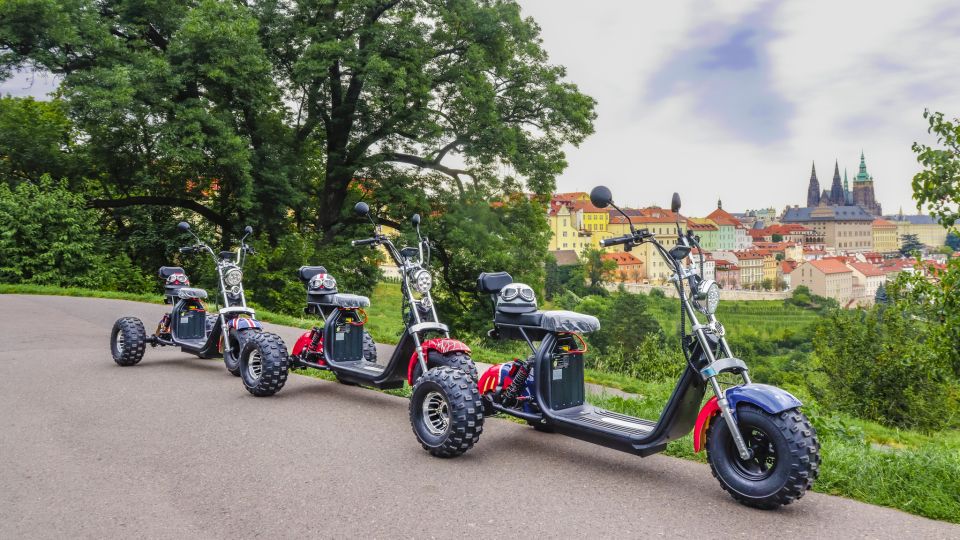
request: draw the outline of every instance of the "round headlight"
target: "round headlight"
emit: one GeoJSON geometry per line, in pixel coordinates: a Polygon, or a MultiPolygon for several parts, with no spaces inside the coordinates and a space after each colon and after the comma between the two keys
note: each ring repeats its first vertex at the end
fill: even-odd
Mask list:
{"type": "Polygon", "coordinates": [[[698,310],[709,315],[714,314],[719,304],[720,299],[719,286],[714,280],[705,280],[699,285],[695,294],[695,304],[698,310]]]}
{"type": "Polygon", "coordinates": [[[419,269],[413,275],[413,288],[422,294],[429,292],[432,286],[432,276],[426,269],[419,269]]]}
{"type": "Polygon", "coordinates": [[[242,272],[238,267],[233,267],[228,270],[224,275],[224,282],[226,286],[233,287],[238,286],[242,280],[242,272]]]}

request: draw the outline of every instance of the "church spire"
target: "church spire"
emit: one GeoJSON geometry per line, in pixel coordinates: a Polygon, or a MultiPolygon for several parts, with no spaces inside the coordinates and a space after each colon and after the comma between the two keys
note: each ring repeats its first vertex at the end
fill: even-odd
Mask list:
{"type": "Polygon", "coordinates": [[[836,206],[841,206],[845,205],[845,194],[842,186],[839,172],[838,161],[835,161],[835,168],[830,193],[830,204],[836,206]]]}
{"type": "Polygon", "coordinates": [[[820,203],[821,196],[819,183],[816,174],[815,163],[812,163],[811,175],[809,182],[807,198],[807,207],[817,207],[820,203]]]}
{"type": "Polygon", "coordinates": [[[852,199],[852,194],[849,188],[849,185],[846,167],[844,171],[843,182],[843,187],[845,198],[845,204],[849,206],[853,204],[852,199]]]}
{"type": "Polygon", "coordinates": [[[718,209],[722,209],[722,202],[720,198],[718,198],[718,200],[717,205],[718,209]]]}

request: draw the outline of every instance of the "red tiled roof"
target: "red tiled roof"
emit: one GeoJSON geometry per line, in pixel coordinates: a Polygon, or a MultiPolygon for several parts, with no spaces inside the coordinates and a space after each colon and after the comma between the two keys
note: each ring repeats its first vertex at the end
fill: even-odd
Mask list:
{"type": "Polygon", "coordinates": [[[717,231],[718,229],[715,225],[707,223],[698,223],[691,220],[687,220],[686,226],[687,224],[688,229],[696,231],[717,231]]]}
{"type": "Polygon", "coordinates": [[[600,256],[604,260],[613,260],[617,262],[617,264],[621,266],[626,265],[641,265],[644,263],[632,254],[625,252],[613,252],[611,253],[605,253],[600,256]]]}
{"type": "Polygon", "coordinates": [[[869,263],[855,262],[849,262],[848,266],[852,267],[865,276],[869,277],[874,276],[882,276],[886,274],[880,268],[875,265],[869,263]]]}
{"type": "Polygon", "coordinates": [[[878,218],[873,220],[872,227],[896,228],[896,223],[884,219],[878,218]]]}
{"type": "Polygon", "coordinates": [[[823,273],[826,274],[851,273],[852,271],[844,264],[840,261],[835,259],[820,259],[806,262],[823,273]]]}
{"type": "Polygon", "coordinates": [[[742,223],[729,213],[719,207],[706,217],[719,225],[742,227],[742,223]]]}
{"type": "Polygon", "coordinates": [[[783,275],[789,274],[798,267],[799,263],[795,261],[784,260],[780,262],[780,269],[783,275]]]}

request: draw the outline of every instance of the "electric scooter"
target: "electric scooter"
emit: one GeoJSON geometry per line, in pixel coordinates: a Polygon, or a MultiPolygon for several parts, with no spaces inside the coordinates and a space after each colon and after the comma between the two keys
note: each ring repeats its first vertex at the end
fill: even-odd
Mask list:
{"type": "Polygon", "coordinates": [[[202,358],[212,358],[222,355],[227,370],[234,375],[240,376],[240,356],[246,346],[250,345],[250,353],[257,357],[258,369],[268,374],[263,383],[281,384],[279,369],[282,365],[282,379],[286,377],[286,349],[278,335],[262,332],[262,324],[255,319],[255,311],[246,304],[242,278],[242,267],[246,256],[255,252],[245,241],[253,229],[247,225],[237,250],[216,253],[191,230],[188,223],[182,222],[177,225],[180,231],[190,233],[196,241],[195,245],[179,248],[182,254],[209,253],[213,259],[217,273],[218,294],[223,303],[215,313],[209,313],[204,302],[208,297],[207,290],[189,287],[190,281],[183,268],[178,266],[164,266],[159,269],[159,276],[164,282],[164,303],[171,305],[171,310],[162,317],[154,333],[147,337],[142,321],[135,317],[124,317],[117,320],[112,329],[110,341],[112,357],[119,366],[134,366],[142,360],[147,343],[152,347],[174,346],[202,358]]]}
{"type": "MultiPolygon", "coordinates": [[[[353,246],[383,246],[400,271],[403,300],[401,314],[405,327],[392,354],[385,364],[376,363],[376,356],[369,351],[374,344],[364,329],[366,322],[365,308],[371,305],[368,297],[338,293],[334,278],[321,266],[302,266],[297,274],[307,287],[307,313],[324,316],[324,324],[303,334],[295,344],[290,356],[290,366],[294,368],[311,368],[332,372],[340,383],[384,389],[401,388],[405,382],[413,387],[413,396],[410,402],[410,417],[413,430],[423,447],[435,456],[452,457],[467,451],[478,440],[483,424],[482,404],[476,386],[477,370],[470,356],[471,349],[463,342],[450,338],[448,326],[439,321],[431,294],[433,280],[429,269],[430,247],[428,239],[420,234],[420,215],[414,214],[410,220],[419,237],[418,246],[398,249],[372,218],[367,203],[361,202],[354,207],[359,216],[370,219],[375,229],[374,237],[351,242],[353,246]]],[[[244,374],[244,384],[249,388],[251,383],[244,374]]],[[[241,370],[243,374],[245,359],[241,356],[241,370]]]]}
{"type": "MultiPolygon", "coordinates": [[[[667,251],[647,229],[635,229],[628,216],[613,204],[610,190],[600,185],[590,193],[591,202],[601,209],[612,205],[630,224],[630,234],[602,241],[603,247],[621,245],[628,251],[646,242],[652,245],[671,268],[681,307],[680,340],[687,365],[657,422],[631,417],[584,403],[584,354],[587,348],[581,334],[600,329],[596,317],[565,311],[538,311],[532,288],[515,282],[506,272],[480,274],[477,288],[495,301],[493,338],[525,340],[531,351],[530,357],[490,367],[478,380],[486,414],[507,414],[527,421],[539,430],[555,432],[644,457],[664,450],[668,443],[693,431],[694,451],[706,449],[709,465],[722,488],[744,505],[771,510],[801,498],[817,478],[820,461],[820,445],[813,427],[800,409],[801,401],[780,388],[751,382],[746,363],[732,355],[722,324],[714,316],[720,300],[718,285],[682,262],[699,243],[691,231],[684,235],[677,223],[678,245],[667,251]],[[724,388],[717,376],[728,372],[743,382],[724,388]],[[714,394],[701,409],[700,405],[708,387],[714,394]],[[700,322],[697,311],[707,318],[700,322]]],[[[677,214],[680,206],[679,196],[674,193],[672,211],[677,214]]]]}

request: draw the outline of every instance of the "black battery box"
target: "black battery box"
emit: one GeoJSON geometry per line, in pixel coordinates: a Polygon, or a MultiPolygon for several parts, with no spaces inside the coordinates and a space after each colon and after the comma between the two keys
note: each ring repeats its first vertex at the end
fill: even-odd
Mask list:
{"type": "Polygon", "coordinates": [[[584,375],[584,360],[582,352],[582,342],[570,335],[559,337],[550,359],[550,369],[548,375],[550,379],[550,405],[553,410],[559,410],[582,405],[585,398],[584,375]]]}

